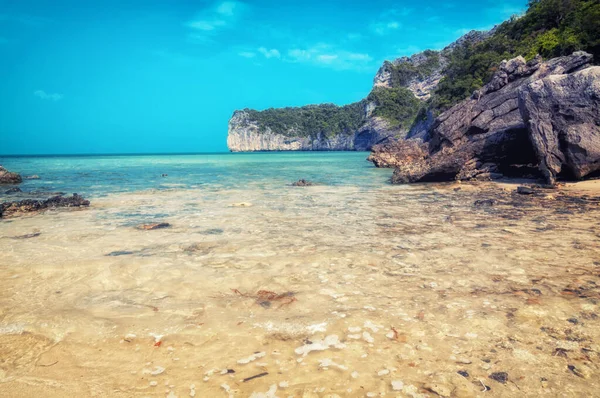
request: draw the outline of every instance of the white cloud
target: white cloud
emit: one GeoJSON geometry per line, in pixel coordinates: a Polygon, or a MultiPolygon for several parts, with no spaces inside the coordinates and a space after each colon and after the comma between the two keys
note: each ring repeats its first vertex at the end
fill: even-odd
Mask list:
{"type": "Polygon", "coordinates": [[[321,43],[311,47],[303,48],[296,48],[288,50],[284,61],[298,63],[309,63],[317,66],[328,67],[336,69],[360,69],[370,66],[370,62],[373,60],[371,56],[365,53],[358,53],[339,49],[327,44],[321,43]]]}
{"type": "Polygon", "coordinates": [[[242,51],[237,54],[240,56],[246,58],[253,58],[257,55],[253,52],[249,51],[242,51]]]}
{"type": "Polygon", "coordinates": [[[214,4],[206,9],[200,12],[195,19],[186,23],[187,27],[196,32],[190,34],[190,38],[197,40],[207,35],[214,34],[219,31],[233,26],[238,22],[245,12],[247,7],[246,4],[238,1],[223,1],[214,4]]]}
{"type": "Polygon", "coordinates": [[[379,22],[371,24],[371,29],[378,35],[385,35],[390,33],[393,31],[398,29],[402,27],[401,23],[397,21],[388,21],[384,22],[379,22]]]}
{"type": "Polygon", "coordinates": [[[33,95],[43,100],[47,100],[58,101],[64,98],[64,96],[65,95],[56,93],[50,94],[42,90],[38,90],[33,93],[33,95]]]}
{"type": "Polygon", "coordinates": [[[258,50],[258,52],[259,52],[269,59],[270,58],[280,58],[281,56],[280,52],[276,49],[268,49],[264,47],[260,47],[258,50]]]}

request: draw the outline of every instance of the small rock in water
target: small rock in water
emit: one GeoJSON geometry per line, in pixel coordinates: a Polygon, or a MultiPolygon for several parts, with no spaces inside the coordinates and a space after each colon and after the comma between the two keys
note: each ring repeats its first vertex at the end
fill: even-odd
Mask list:
{"type": "Polygon", "coordinates": [[[23,192],[20,188],[16,187],[9,189],[3,193],[7,194],[18,193],[23,192]]]}
{"type": "Polygon", "coordinates": [[[492,206],[496,204],[496,200],[492,199],[485,199],[481,200],[477,200],[474,202],[474,206],[477,207],[479,207],[492,206]]]}
{"type": "Polygon", "coordinates": [[[37,175],[32,175],[30,176],[26,176],[23,178],[30,180],[39,179],[41,178],[37,175]]]}
{"type": "Polygon", "coordinates": [[[534,192],[534,190],[532,188],[524,186],[518,186],[516,191],[518,194],[529,195],[533,194],[534,192]]]}
{"type": "Polygon", "coordinates": [[[230,207],[248,207],[252,206],[252,204],[247,202],[241,202],[237,203],[233,203],[228,206],[230,207]]]}
{"type": "Polygon", "coordinates": [[[395,380],[391,382],[392,388],[395,391],[402,391],[402,390],[404,386],[403,382],[399,380],[395,380]]]}
{"type": "Polygon", "coordinates": [[[257,352],[253,354],[246,358],[241,359],[236,362],[239,364],[246,364],[256,360],[256,359],[264,357],[267,354],[264,352],[257,352]]]}
{"type": "Polygon", "coordinates": [[[465,377],[469,377],[469,373],[466,371],[460,370],[462,371],[458,371],[457,373],[462,376],[465,377]]]}
{"type": "Polygon", "coordinates": [[[107,254],[105,255],[108,256],[117,256],[130,255],[135,253],[131,251],[130,251],[114,251],[107,254]]]}
{"type": "Polygon", "coordinates": [[[340,342],[338,335],[331,335],[324,338],[326,339],[313,341],[312,344],[306,344],[302,346],[295,349],[296,354],[305,356],[312,351],[320,351],[325,350],[331,348],[335,348],[342,349],[346,347],[346,345],[340,342]]]}
{"type": "Polygon", "coordinates": [[[171,226],[171,224],[164,222],[160,223],[144,224],[138,226],[137,229],[142,230],[153,230],[167,228],[171,226]]]}
{"type": "Polygon", "coordinates": [[[508,380],[508,374],[505,372],[495,372],[490,375],[489,374],[489,378],[501,383],[505,385],[508,380]]]}
{"type": "Polygon", "coordinates": [[[301,179],[297,181],[293,183],[292,182],[292,186],[311,186],[316,185],[312,182],[304,179],[301,179]]]}

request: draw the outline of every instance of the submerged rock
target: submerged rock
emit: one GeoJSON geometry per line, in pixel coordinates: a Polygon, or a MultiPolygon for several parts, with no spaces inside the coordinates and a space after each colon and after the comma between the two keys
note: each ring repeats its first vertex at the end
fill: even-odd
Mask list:
{"type": "Polygon", "coordinates": [[[55,196],[45,200],[35,200],[29,199],[12,202],[7,202],[0,204],[0,218],[10,216],[56,208],[65,207],[86,207],[90,205],[90,202],[75,192],[71,197],[55,196]]]}
{"type": "Polygon", "coordinates": [[[516,191],[518,194],[529,195],[534,194],[534,190],[532,188],[524,186],[519,186],[516,191]]]}
{"type": "Polygon", "coordinates": [[[171,224],[164,222],[160,222],[162,223],[143,224],[136,227],[137,229],[142,230],[153,230],[167,228],[171,226],[171,224]]]}
{"type": "Polygon", "coordinates": [[[312,182],[304,179],[301,179],[297,181],[293,183],[292,182],[292,186],[311,186],[316,185],[312,182]]]}
{"type": "Polygon", "coordinates": [[[16,187],[8,189],[3,193],[8,194],[19,193],[23,192],[20,188],[16,187]]]}
{"type": "Polygon", "coordinates": [[[4,167],[0,166],[0,184],[17,184],[22,182],[22,177],[17,173],[8,171],[4,167]]]}
{"type": "Polygon", "coordinates": [[[37,175],[33,175],[24,177],[25,179],[32,180],[39,179],[41,178],[37,175]]]}

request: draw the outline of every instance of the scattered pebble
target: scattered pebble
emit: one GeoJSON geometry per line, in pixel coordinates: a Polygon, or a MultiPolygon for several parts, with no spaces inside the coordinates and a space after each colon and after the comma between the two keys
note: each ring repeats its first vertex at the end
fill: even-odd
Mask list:
{"type": "Polygon", "coordinates": [[[402,391],[404,386],[403,382],[399,380],[394,380],[391,382],[392,388],[395,391],[402,391]]]}
{"type": "Polygon", "coordinates": [[[264,357],[267,354],[264,352],[257,352],[253,354],[246,358],[243,358],[237,361],[238,364],[246,364],[256,360],[256,359],[264,357]]]}
{"type": "Polygon", "coordinates": [[[370,333],[365,331],[364,333],[363,331],[363,339],[369,343],[373,343],[374,342],[374,338],[370,335],[370,333]]]}
{"type": "Polygon", "coordinates": [[[383,369],[377,372],[378,376],[382,376],[387,375],[390,373],[390,370],[386,369],[383,369]]]}
{"type": "Polygon", "coordinates": [[[312,351],[321,351],[331,348],[329,347],[341,349],[345,348],[345,344],[340,342],[338,335],[331,335],[326,337],[322,340],[316,340],[311,343],[313,344],[306,344],[302,346],[295,349],[296,354],[305,356],[312,351]]]}

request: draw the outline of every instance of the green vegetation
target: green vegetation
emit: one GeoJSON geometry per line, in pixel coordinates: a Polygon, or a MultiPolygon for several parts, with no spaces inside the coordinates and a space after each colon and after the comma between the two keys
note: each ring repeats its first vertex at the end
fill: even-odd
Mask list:
{"type": "Polygon", "coordinates": [[[290,136],[310,136],[314,137],[320,134],[329,137],[340,134],[352,134],[364,123],[364,101],[355,103],[340,107],[333,104],[310,105],[301,107],[273,108],[262,111],[247,109],[250,119],[256,121],[261,132],[265,131],[268,126],[274,133],[290,136]]]}
{"type": "Polygon", "coordinates": [[[367,98],[367,101],[377,104],[372,115],[381,117],[390,123],[394,127],[399,126],[409,128],[419,110],[420,101],[415,97],[411,91],[403,87],[391,88],[379,87],[375,87],[367,98]]]}
{"type": "MultiPolygon", "coordinates": [[[[520,17],[514,17],[500,25],[490,37],[480,42],[466,41],[447,54],[448,62],[444,70],[445,77],[426,105],[436,113],[444,111],[470,95],[489,81],[501,61],[521,55],[530,60],[537,54],[547,58],[570,54],[579,49],[593,54],[596,62],[600,62],[600,0],[531,0],[526,14],[520,17]]],[[[273,132],[290,136],[315,136],[319,134],[329,137],[339,134],[352,134],[365,122],[364,107],[367,101],[377,104],[373,114],[383,118],[394,126],[408,127],[414,122],[425,118],[427,114],[425,107],[406,87],[413,78],[424,79],[440,67],[440,52],[426,51],[420,65],[416,66],[408,62],[391,63],[386,61],[383,67],[390,72],[392,88],[375,87],[366,100],[341,107],[332,104],[314,105],[297,108],[270,109],[263,111],[247,110],[252,120],[256,120],[261,131],[269,127],[273,132]]]]}
{"type": "Polygon", "coordinates": [[[475,45],[469,44],[455,49],[450,56],[449,63],[445,71],[446,77],[441,81],[437,91],[431,100],[432,107],[438,111],[443,111],[471,95],[473,91],[480,88],[491,78],[497,65],[504,59],[509,59],[522,54],[528,60],[539,54],[546,59],[569,54],[577,50],[584,50],[594,55],[595,62],[600,62],[600,2],[596,0],[531,0],[526,14],[521,17],[514,17],[500,25],[491,37],[475,45]]]}
{"type": "Polygon", "coordinates": [[[434,70],[438,68],[440,64],[440,57],[438,52],[430,50],[426,50],[423,54],[426,58],[424,62],[417,66],[407,62],[402,62],[395,64],[388,61],[385,61],[383,68],[387,69],[391,75],[391,83],[392,87],[402,87],[407,85],[413,78],[417,78],[421,79],[431,74],[434,70]]]}

